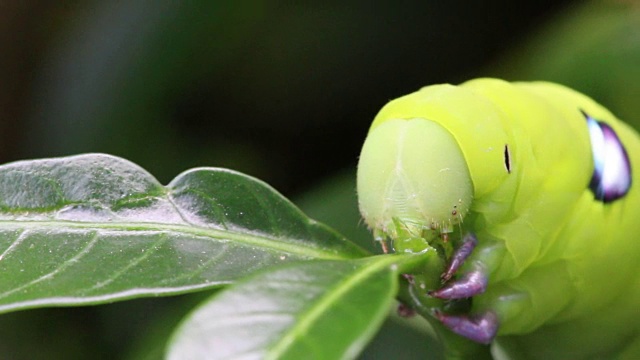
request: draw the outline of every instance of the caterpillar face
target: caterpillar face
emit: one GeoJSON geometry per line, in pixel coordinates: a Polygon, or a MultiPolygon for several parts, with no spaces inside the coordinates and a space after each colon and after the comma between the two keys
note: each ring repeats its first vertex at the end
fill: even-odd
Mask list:
{"type": "MultiPolygon", "coordinates": [[[[439,236],[446,241],[447,235],[461,224],[476,198],[492,192],[503,184],[512,172],[516,171],[514,149],[509,143],[500,111],[493,105],[470,91],[449,85],[437,85],[424,88],[415,93],[392,101],[384,107],[376,117],[363,146],[358,164],[357,185],[360,212],[368,226],[373,229],[377,240],[388,238],[397,243],[399,238],[421,238],[428,241],[439,236]],[[455,103],[467,103],[473,106],[461,107],[455,103]]],[[[505,196],[504,201],[500,208],[508,209],[509,196],[505,196]]]]}
{"type": "Polygon", "coordinates": [[[358,169],[358,182],[359,206],[366,223],[372,228],[381,230],[391,238],[396,238],[399,232],[408,231],[412,236],[422,237],[424,233],[434,235],[451,232],[454,226],[460,223],[468,210],[472,199],[472,185],[466,162],[455,138],[443,127],[437,123],[423,118],[391,119],[372,130],[366,140],[361,153],[358,169]]]}

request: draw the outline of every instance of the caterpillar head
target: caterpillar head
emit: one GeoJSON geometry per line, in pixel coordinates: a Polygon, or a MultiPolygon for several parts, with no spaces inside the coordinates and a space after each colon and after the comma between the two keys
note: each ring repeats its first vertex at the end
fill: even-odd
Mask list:
{"type": "Polygon", "coordinates": [[[390,119],[381,124],[370,132],[364,144],[360,157],[358,168],[358,181],[359,207],[365,221],[371,228],[380,230],[394,240],[401,232],[413,237],[422,237],[449,233],[460,223],[468,210],[472,199],[473,187],[465,159],[455,139],[446,129],[436,122],[420,118],[412,119],[390,119]]]}
{"type": "MultiPolygon", "coordinates": [[[[494,104],[466,89],[449,85],[433,85],[390,102],[378,114],[371,127],[362,149],[358,165],[357,186],[360,212],[378,240],[389,238],[397,245],[399,239],[422,238],[428,242],[438,236],[444,239],[461,223],[470,209],[483,204],[471,204],[475,200],[504,186],[512,171],[519,171],[511,165],[512,150],[505,132],[504,116],[494,104]]],[[[509,208],[515,183],[511,182],[511,191],[500,191],[505,196],[495,197],[488,206],[505,211],[509,208]]]]}

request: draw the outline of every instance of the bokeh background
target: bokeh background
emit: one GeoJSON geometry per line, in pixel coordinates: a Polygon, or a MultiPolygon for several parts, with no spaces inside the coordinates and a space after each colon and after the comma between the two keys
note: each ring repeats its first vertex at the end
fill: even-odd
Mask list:
{"type": "MultiPolygon", "coordinates": [[[[479,76],[495,76],[513,80],[553,80],[589,94],[633,125],[640,126],[640,3],[632,0],[547,0],[421,1],[383,2],[219,0],[163,1],[136,0],[115,2],[79,0],[59,2],[0,0],[0,162],[92,152],[105,152],[133,160],[166,184],[180,172],[195,166],[220,166],[236,169],[267,181],[313,216],[375,251],[365,228],[359,223],[355,199],[355,167],[359,150],[373,116],[389,100],[429,84],[445,82],[456,83],[479,76]]],[[[0,359],[161,359],[165,339],[180,318],[207,293],[168,298],[142,299],[109,305],[67,309],[30,310],[0,316],[0,359]]],[[[362,358],[439,358],[439,348],[425,339],[423,324],[390,320],[362,358]]]]}

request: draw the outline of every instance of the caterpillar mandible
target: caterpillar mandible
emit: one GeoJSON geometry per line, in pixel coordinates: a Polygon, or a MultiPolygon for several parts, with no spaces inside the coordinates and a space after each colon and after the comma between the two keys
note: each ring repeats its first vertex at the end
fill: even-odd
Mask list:
{"type": "Polygon", "coordinates": [[[366,223],[384,244],[388,238],[396,251],[415,250],[415,238],[440,250],[448,263],[442,273],[442,287],[426,290],[430,296],[449,302],[468,301],[470,308],[462,314],[450,313],[444,308],[434,309],[434,316],[452,331],[480,343],[498,342],[507,353],[542,358],[640,357],[640,189],[634,182],[640,178],[640,139],[635,131],[587,96],[560,85],[546,82],[514,83],[487,78],[474,80],[458,85],[432,85],[392,101],[382,108],[370,128],[359,159],[357,181],[359,208],[366,223]]]}

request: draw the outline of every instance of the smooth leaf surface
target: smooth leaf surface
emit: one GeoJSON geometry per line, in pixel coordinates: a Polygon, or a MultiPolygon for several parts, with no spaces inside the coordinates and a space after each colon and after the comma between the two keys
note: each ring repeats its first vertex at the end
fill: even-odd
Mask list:
{"type": "Polygon", "coordinates": [[[287,265],[266,271],[226,289],[192,313],[177,330],[168,349],[168,359],[228,359],[232,358],[253,359],[328,359],[353,358],[360,352],[382,323],[397,292],[399,275],[404,266],[413,266],[435,255],[435,251],[425,255],[383,255],[360,260],[338,261],[314,261],[287,265]]]}
{"type": "Polygon", "coordinates": [[[165,187],[137,165],[117,157],[100,154],[88,154],[71,157],[18,162],[0,166],[0,312],[39,306],[95,303],[142,296],[179,293],[226,284],[262,268],[283,262],[307,259],[345,259],[363,256],[365,252],[323,225],[309,219],[287,200],[263,182],[230,170],[210,168],[192,169],[180,175],[165,187]]]}

